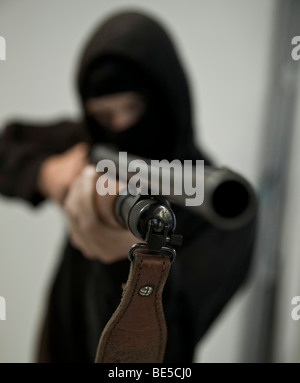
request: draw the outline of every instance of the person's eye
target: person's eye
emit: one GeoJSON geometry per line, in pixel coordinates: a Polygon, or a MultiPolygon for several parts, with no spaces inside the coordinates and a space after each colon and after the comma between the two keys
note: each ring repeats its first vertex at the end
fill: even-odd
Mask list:
{"type": "Polygon", "coordinates": [[[127,109],[125,110],[131,112],[136,110],[138,106],[134,103],[130,103],[129,105],[128,103],[125,109],[127,109]]]}
{"type": "Polygon", "coordinates": [[[104,112],[98,112],[93,114],[93,116],[99,123],[104,124],[106,125],[110,123],[112,117],[110,112],[102,111],[104,112]]]}
{"type": "Polygon", "coordinates": [[[144,111],[145,107],[145,103],[141,100],[137,100],[137,101],[132,102],[128,104],[126,109],[130,112],[141,113],[144,111]]]}

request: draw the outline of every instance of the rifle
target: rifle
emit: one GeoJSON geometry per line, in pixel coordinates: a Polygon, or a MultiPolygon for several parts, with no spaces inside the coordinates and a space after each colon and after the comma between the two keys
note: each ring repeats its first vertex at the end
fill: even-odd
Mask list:
{"type": "MultiPolygon", "coordinates": [[[[176,252],[173,246],[180,246],[182,242],[182,235],[175,233],[176,225],[176,217],[170,204],[175,204],[203,217],[214,226],[224,230],[235,230],[245,225],[252,220],[256,212],[257,202],[254,190],[250,183],[239,174],[225,167],[202,166],[203,180],[202,184],[204,197],[203,203],[197,204],[186,203],[191,195],[186,193],[183,185],[181,194],[176,193],[176,182],[184,180],[181,169],[169,168],[170,187],[167,196],[163,187],[164,178],[163,170],[149,159],[127,155],[125,168],[119,152],[112,147],[101,145],[95,145],[90,152],[90,159],[93,165],[105,160],[105,165],[113,164],[118,181],[129,182],[138,175],[138,182],[133,193],[126,192],[118,194],[115,204],[115,214],[120,223],[129,229],[138,238],[144,242],[133,245],[128,252],[128,256],[131,262],[130,272],[120,305],[108,322],[100,338],[95,361],[99,363],[108,362],[162,362],[164,354],[167,333],[162,304],[162,292],[170,267],[176,256],[176,252]],[[127,165],[128,161],[137,165],[135,170],[129,169],[127,165]],[[145,172],[136,169],[143,167],[145,172]]],[[[197,181],[197,167],[192,167],[189,171],[189,175],[193,184],[197,181]]]]}
{"type": "MultiPolygon", "coordinates": [[[[226,230],[234,230],[243,226],[252,219],[256,211],[257,203],[255,192],[250,183],[242,176],[226,167],[204,166],[204,200],[202,204],[196,205],[189,205],[185,203],[191,195],[187,195],[184,187],[181,188],[182,194],[175,194],[174,186],[176,177],[174,170],[170,175],[170,191],[167,196],[163,194],[162,186],[164,173],[160,172],[158,177],[152,177],[153,173],[157,174],[157,166],[152,164],[150,159],[141,158],[129,154],[126,161],[131,162],[137,160],[142,160],[147,167],[147,173],[139,173],[139,178],[141,186],[156,191],[156,196],[151,195],[147,200],[155,200],[161,204],[165,198],[166,209],[169,209],[168,202],[185,208],[193,213],[201,216],[208,221],[214,226],[226,230]]],[[[115,207],[116,214],[120,222],[125,225],[138,237],[145,238],[145,232],[141,233],[139,229],[132,225],[132,221],[137,221],[143,217],[136,206],[141,198],[145,199],[145,197],[128,194],[124,196],[118,196],[115,207]],[[135,219],[132,216],[137,215],[135,219]]],[[[124,169],[120,160],[118,151],[111,147],[102,145],[95,145],[90,152],[90,159],[92,163],[96,165],[99,161],[108,160],[114,163],[117,177],[121,180],[128,180],[137,175],[138,171],[129,171],[127,167],[125,176],[120,173],[120,169],[124,169]]],[[[195,185],[197,176],[195,167],[191,173],[192,181],[195,185]]],[[[140,208],[145,210],[145,204],[139,204],[140,208]]],[[[182,175],[179,179],[183,180],[182,175]]]]}

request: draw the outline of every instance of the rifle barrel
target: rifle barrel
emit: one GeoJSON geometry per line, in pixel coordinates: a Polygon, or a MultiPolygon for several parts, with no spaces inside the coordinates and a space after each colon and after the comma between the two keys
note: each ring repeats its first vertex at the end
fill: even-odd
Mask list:
{"type": "MultiPolygon", "coordinates": [[[[256,193],[250,183],[241,175],[225,167],[204,166],[204,202],[195,206],[187,206],[186,201],[192,197],[186,193],[184,185],[182,185],[182,194],[176,194],[174,188],[174,180],[176,177],[176,171],[170,171],[170,186],[168,196],[162,193],[163,174],[159,171],[159,177],[155,177],[155,182],[151,176],[154,171],[157,175],[157,167],[152,165],[150,160],[128,154],[127,161],[138,160],[143,160],[144,166],[147,166],[147,174],[137,171],[128,171],[126,163],[126,179],[128,181],[133,176],[138,174],[141,186],[144,185],[150,189],[155,191],[157,195],[164,195],[170,202],[183,207],[196,214],[201,216],[215,226],[221,229],[232,230],[237,229],[245,225],[254,217],[257,207],[256,193]]],[[[118,177],[122,176],[119,170],[123,165],[120,162],[119,152],[106,145],[95,145],[90,152],[90,159],[93,164],[97,164],[101,160],[111,160],[115,165],[118,177]]],[[[191,176],[193,181],[192,184],[196,186],[196,169],[193,167],[191,176]]],[[[178,177],[183,180],[184,177],[178,177]]]]}

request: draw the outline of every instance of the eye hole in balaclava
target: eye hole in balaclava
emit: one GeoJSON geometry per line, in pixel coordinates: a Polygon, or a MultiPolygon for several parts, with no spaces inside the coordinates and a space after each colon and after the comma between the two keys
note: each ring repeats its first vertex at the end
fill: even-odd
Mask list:
{"type": "Polygon", "coordinates": [[[92,117],[109,132],[113,132],[115,133],[124,131],[136,124],[141,118],[145,112],[147,101],[145,96],[137,92],[129,91],[131,92],[124,92],[106,95],[94,98],[89,98],[87,101],[85,106],[88,114],[92,117]]]}
{"type": "Polygon", "coordinates": [[[104,96],[114,95],[128,93],[138,95],[141,103],[141,110],[137,118],[126,129],[119,131],[109,128],[103,119],[99,118],[94,114],[89,113],[85,110],[87,126],[91,139],[93,143],[108,143],[113,145],[120,151],[126,151],[129,153],[144,157],[156,159],[171,159],[172,145],[172,140],[171,121],[167,118],[170,116],[166,102],[164,102],[161,92],[155,86],[145,75],[132,64],[123,60],[112,58],[94,62],[87,72],[84,83],[83,90],[83,96],[84,104],[87,105],[89,100],[98,99],[104,96]]]}

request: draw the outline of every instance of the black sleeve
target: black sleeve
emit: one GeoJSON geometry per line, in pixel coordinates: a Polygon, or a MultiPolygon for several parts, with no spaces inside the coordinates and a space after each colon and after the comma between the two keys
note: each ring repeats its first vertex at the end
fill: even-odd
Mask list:
{"type": "Polygon", "coordinates": [[[203,336],[211,325],[223,310],[232,297],[245,283],[249,274],[250,267],[252,262],[255,239],[256,227],[255,220],[254,220],[241,229],[230,231],[219,230],[213,227],[209,227],[200,234],[197,240],[186,249],[185,254],[186,258],[182,263],[182,268],[184,298],[187,305],[191,320],[190,325],[193,332],[192,337],[195,345],[203,336]]]}
{"type": "Polygon", "coordinates": [[[189,227],[190,236],[186,235],[183,247],[178,249],[178,255],[171,269],[169,283],[173,285],[173,298],[167,307],[167,312],[169,340],[167,345],[168,355],[168,360],[189,361],[193,359],[194,348],[203,337],[234,295],[247,281],[251,267],[256,234],[256,217],[244,227],[234,230],[223,230],[216,228],[194,216],[190,215],[189,224],[185,225],[189,227]]]}
{"type": "Polygon", "coordinates": [[[20,198],[30,203],[35,206],[42,202],[44,198],[38,191],[36,185],[39,168],[42,162],[48,157],[55,154],[61,153],[81,141],[86,140],[81,124],[63,121],[55,124],[41,125],[15,122],[8,125],[3,129],[0,135],[0,193],[6,196],[20,198]]]}

